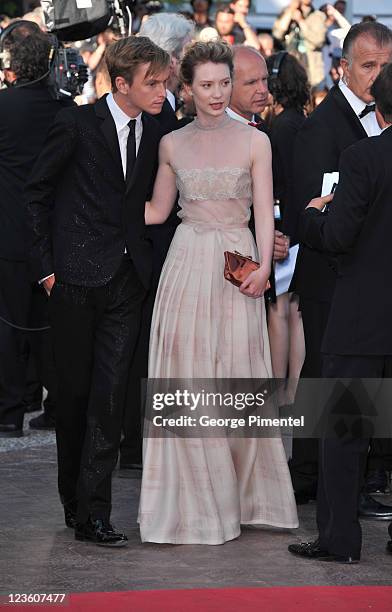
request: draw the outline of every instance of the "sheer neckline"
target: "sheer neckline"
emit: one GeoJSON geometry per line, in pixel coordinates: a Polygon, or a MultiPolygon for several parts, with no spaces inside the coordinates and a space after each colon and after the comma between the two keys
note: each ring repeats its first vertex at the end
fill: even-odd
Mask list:
{"type": "Polygon", "coordinates": [[[202,125],[197,117],[194,119],[193,124],[197,129],[205,131],[213,131],[227,126],[232,120],[225,112],[221,118],[217,119],[217,121],[212,125],[202,125]]]}

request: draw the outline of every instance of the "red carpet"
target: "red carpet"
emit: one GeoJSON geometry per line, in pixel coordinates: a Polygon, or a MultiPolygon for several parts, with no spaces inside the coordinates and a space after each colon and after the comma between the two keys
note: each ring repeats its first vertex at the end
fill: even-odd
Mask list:
{"type": "Polygon", "coordinates": [[[55,606],[37,605],[19,606],[1,606],[2,609],[31,612],[35,610],[47,610],[52,612],[64,609],[64,612],[186,612],[240,612],[244,611],[289,612],[298,611],[332,612],[351,611],[392,612],[392,587],[357,586],[353,587],[321,587],[287,587],[203,589],[119,592],[113,593],[89,593],[71,594],[65,605],[55,606]]]}

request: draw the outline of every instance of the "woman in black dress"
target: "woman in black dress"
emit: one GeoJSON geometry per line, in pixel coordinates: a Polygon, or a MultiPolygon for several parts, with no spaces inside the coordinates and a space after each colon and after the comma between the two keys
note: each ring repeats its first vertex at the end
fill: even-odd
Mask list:
{"type": "MultiPolygon", "coordinates": [[[[273,117],[270,127],[270,137],[272,146],[274,194],[278,216],[276,223],[276,229],[286,236],[292,246],[298,242],[294,232],[297,224],[291,203],[293,177],[292,173],[294,145],[296,135],[306,118],[305,108],[309,101],[309,86],[306,71],[295,57],[284,51],[280,51],[267,59],[269,75],[269,89],[273,99],[273,117]]],[[[268,321],[273,372],[276,378],[288,378],[286,389],[280,404],[291,404],[294,399],[296,385],[302,366],[305,354],[305,348],[301,315],[298,309],[298,297],[292,292],[288,291],[277,296],[276,302],[270,304],[268,321]]]]}

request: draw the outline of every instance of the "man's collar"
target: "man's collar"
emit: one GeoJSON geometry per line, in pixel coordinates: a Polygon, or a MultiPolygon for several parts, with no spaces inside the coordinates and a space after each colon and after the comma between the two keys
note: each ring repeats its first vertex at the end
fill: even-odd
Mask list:
{"type": "MultiPolygon", "coordinates": [[[[106,101],[115,123],[117,132],[118,132],[122,129],[127,126],[131,118],[131,117],[126,114],[119,106],[116,102],[112,93],[109,93],[106,98],[106,101]]],[[[137,117],[133,118],[136,122],[140,122],[142,117],[142,112],[137,117]]]]}
{"type": "Polygon", "coordinates": [[[340,78],[339,87],[342,93],[353,110],[358,117],[363,110],[364,110],[367,104],[354,94],[350,88],[340,78]]]}
{"type": "Polygon", "coordinates": [[[176,110],[176,100],[175,96],[170,90],[166,89],[166,98],[174,111],[176,110]]]}
{"type": "Polygon", "coordinates": [[[226,108],[226,113],[233,119],[241,122],[247,125],[250,123],[248,122],[254,122],[254,115],[252,115],[252,119],[250,120],[249,120],[244,117],[240,115],[234,111],[229,107],[226,108]]]}

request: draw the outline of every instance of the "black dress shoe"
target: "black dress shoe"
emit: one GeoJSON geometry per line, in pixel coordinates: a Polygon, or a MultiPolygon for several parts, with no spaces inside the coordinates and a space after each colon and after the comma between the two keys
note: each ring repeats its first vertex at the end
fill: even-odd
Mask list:
{"type": "Polygon", "coordinates": [[[0,424],[0,437],[3,438],[11,438],[22,437],[23,435],[23,429],[14,424],[0,424]]]}
{"type": "Polygon", "coordinates": [[[36,401],[32,401],[28,403],[24,403],[24,412],[27,413],[37,412],[42,410],[42,399],[40,399],[36,401]]]}
{"type": "Polygon", "coordinates": [[[389,506],[382,504],[370,496],[366,494],[362,493],[360,499],[358,510],[358,514],[359,518],[373,519],[382,520],[392,520],[392,506],[389,506]]]}
{"type": "Polygon", "coordinates": [[[75,529],[75,539],[82,541],[89,541],[101,546],[112,547],[122,547],[126,545],[128,541],[127,536],[122,533],[115,532],[110,522],[98,519],[94,520],[90,519],[84,524],[77,523],[75,529]]]}
{"type": "Polygon", "coordinates": [[[30,419],[29,426],[31,429],[42,430],[55,430],[55,418],[51,415],[44,412],[43,413],[34,418],[30,419]]]}
{"type": "Polygon", "coordinates": [[[141,470],[143,469],[142,463],[133,463],[121,462],[120,460],[120,467],[119,465],[120,470],[124,469],[141,470]]]}
{"type": "Polygon", "coordinates": [[[360,561],[359,557],[347,555],[348,556],[342,555],[335,555],[331,554],[331,555],[322,556],[318,557],[318,560],[321,561],[330,562],[334,562],[344,564],[356,564],[360,561]]]}
{"type": "Polygon", "coordinates": [[[313,489],[308,489],[296,491],[294,493],[297,506],[298,505],[304,505],[310,502],[314,502],[316,499],[316,489],[311,488],[313,489]]]}
{"type": "Polygon", "coordinates": [[[321,557],[325,557],[329,554],[326,550],[321,548],[318,539],[313,542],[305,542],[297,544],[292,544],[288,546],[288,550],[293,554],[299,556],[310,559],[317,559],[321,557]]]}
{"type": "Polygon", "coordinates": [[[75,529],[77,525],[76,514],[76,510],[72,507],[68,506],[64,506],[64,510],[65,522],[66,526],[72,529],[75,529]]]}
{"type": "Polygon", "coordinates": [[[386,494],[388,491],[388,480],[387,471],[379,469],[377,470],[370,470],[367,475],[364,490],[365,494],[386,494]]]}

